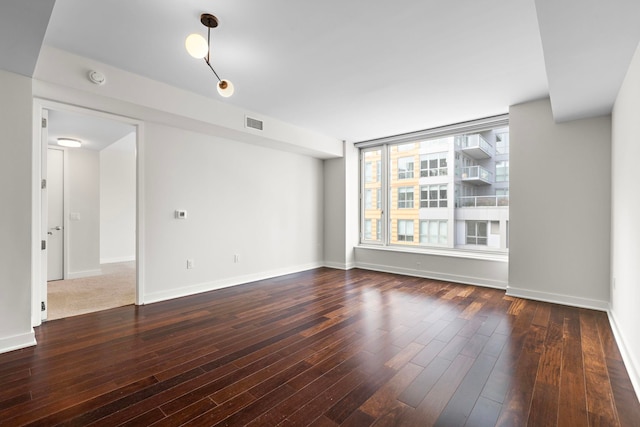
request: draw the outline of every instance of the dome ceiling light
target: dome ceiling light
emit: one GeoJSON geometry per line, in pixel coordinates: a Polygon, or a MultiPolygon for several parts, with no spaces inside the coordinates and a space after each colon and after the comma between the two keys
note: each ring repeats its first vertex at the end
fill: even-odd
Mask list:
{"type": "Polygon", "coordinates": [[[81,141],[76,139],[68,138],[64,137],[66,138],[58,138],[57,141],[58,145],[65,147],[73,148],[77,148],[81,147],[82,143],[81,141]]]}

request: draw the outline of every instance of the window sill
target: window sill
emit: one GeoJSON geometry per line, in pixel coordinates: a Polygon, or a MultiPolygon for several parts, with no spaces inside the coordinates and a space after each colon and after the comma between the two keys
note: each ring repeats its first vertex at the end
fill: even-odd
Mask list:
{"type": "Polygon", "coordinates": [[[417,254],[435,256],[481,260],[500,262],[509,262],[509,253],[490,251],[476,251],[467,249],[431,248],[421,248],[417,249],[397,246],[387,246],[360,244],[354,247],[357,249],[361,249],[400,253],[417,254]]]}

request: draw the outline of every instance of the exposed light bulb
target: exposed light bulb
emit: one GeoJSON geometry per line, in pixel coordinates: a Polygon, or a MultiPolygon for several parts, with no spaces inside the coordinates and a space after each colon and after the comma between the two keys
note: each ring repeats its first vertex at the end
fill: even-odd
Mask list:
{"type": "Polygon", "coordinates": [[[224,79],[220,81],[219,81],[217,85],[217,90],[220,95],[224,97],[229,97],[233,95],[234,91],[234,87],[232,83],[228,80],[224,79]]]}
{"type": "Polygon", "coordinates": [[[186,49],[191,56],[198,59],[202,59],[207,55],[208,51],[208,45],[206,39],[199,34],[195,33],[188,36],[185,41],[185,45],[186,49]]]}

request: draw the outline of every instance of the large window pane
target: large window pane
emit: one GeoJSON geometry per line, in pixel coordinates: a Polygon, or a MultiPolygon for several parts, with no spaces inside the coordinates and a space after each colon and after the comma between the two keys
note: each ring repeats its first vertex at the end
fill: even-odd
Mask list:
{"type": "Polygon", "coordinates": [[[363,223],[362,237],[363,241],[374,243],[382,243],[382,236],[381,221],[383,209],[382,190],[382,162],[383,150],[379,147],[362,151],[362,175],[363,183],[362,196],[363,200],[362,225],[363,223]]]}
{"type": "MultiPolygon", "coordinates": [[[[495,126],[491,126],[487,120],[479,121],[480,125],[465,123],[458,129],[452,125],[450,133],[443,133],[442,129],[434,130],[433,138],[418,136],[411,142],[410,136],[403,135],[401,143],[387,142],[361,149],[362,161],[361,167],[362,173],[361,191],[363,227],[361,236],[367,242],[374,242],[382,245],[431,246],[477,250],[507,251],[506,227],[500,226],[498,234],[489,232],[495,229],[488,224],[503,224],[508,217],[509,197],[509,135],[506,118],[491,119],[495,126]],[[365,224],[363,219],[371,219],[370,231],[365,224]]],[[[430,131],[422,131],[421,135],[428,135],[430,131]]],[[[362,147],[371,143],[361,143],[362,147]]]]}
{"type": "Polygon", "coordinates": [[[372,237],[372,220],[370,219],[366,219],[365,221],[364,234],[364,238],[367,239],[371,239],[372,237]]]}

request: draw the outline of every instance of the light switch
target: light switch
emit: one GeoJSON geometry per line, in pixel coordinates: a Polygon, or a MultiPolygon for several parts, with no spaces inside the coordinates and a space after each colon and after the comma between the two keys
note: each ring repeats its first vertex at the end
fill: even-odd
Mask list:
{"type": "Polygon", "coordinates": [[[176,209],[175,214],[176,219],[186,219],[187,217],[187,211],[185,210],[177,210],[176,209]]]}
{"type": "Polygon", "coordinates": [[[76,212],[70,212],[69,215],[69,219],[72,221],[79,221],[80,219],[80,213],[76,212]]]}

